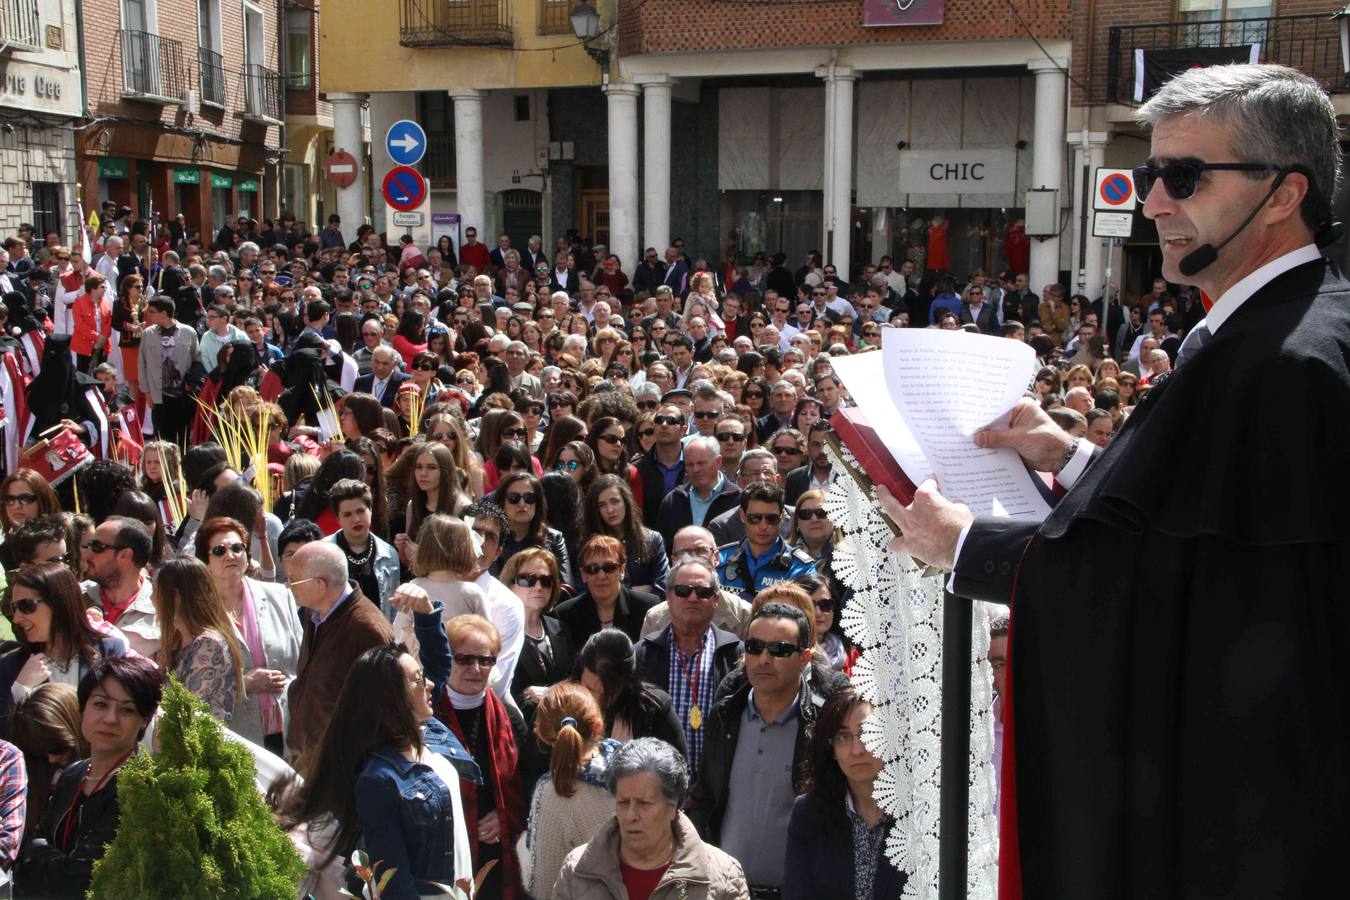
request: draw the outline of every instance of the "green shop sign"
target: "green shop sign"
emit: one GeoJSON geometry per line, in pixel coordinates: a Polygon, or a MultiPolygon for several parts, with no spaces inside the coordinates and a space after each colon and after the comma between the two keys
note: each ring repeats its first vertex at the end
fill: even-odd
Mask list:
{"type": "Polygon", "coordinates": [[[174,182],[178,184],[185,184],[200,185],[200,170],[196,169],[174,169],[174,182]]]}
{"type": "Polygon", "coordinates": [[[259,181],[255,178],[247,178],[237,182],[237,189],[242,192],[259,192],[259,181]]]}
{"type": "Polygon", "coordinates": [[[211,173],[211,187],[214,189],[229,189],[232,185],[232,179],[230,175],[226,175],[211,173]]]}
{"type": "Polygon", "coordinates": [[[106,179],[128,179],[128,160],[124,158],[103,157],[98,159],[98,177],[106,179]]]}

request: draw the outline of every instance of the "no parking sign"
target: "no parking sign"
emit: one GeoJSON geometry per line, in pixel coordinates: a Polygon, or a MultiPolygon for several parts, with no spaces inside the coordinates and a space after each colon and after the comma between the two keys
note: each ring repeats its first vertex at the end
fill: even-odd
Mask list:
{"type": "Polygon", "coordinates": [[[1137,204],[1131,169],[1119,169],[1097,168],[1096,173],[1096,183],[1093,208],[1100,211],[1115,212],[1132,212],[1137,204]]]}

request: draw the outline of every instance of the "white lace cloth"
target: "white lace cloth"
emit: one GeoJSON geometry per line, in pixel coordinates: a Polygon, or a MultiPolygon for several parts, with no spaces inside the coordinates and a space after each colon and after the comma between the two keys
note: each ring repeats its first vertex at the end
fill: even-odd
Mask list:
{"type": "MultiPolygon", "coordinates": [[[[864,741],[886,764],[876,784],[876,800],[897,822],[886,847],[891,862],[909,874],[904,898],[936,898],[938,889],[943,577],[926,574],[908,558],[891,553],[885,548],[893,536],[882,517],[880,503],[842,470],[828,489],[825,506],[844,536],[833,556],[835,574],[856,593],[843,612],[842,628],[863,652],[853,671],[853,683],[875,710],[864,725],[864,741]]],[[[971,657],[962,664],[970,666],[972,685],[971,747],[970,762],[968,897],[972,900],[995,900],[997,889],[996,781],[993,767],[992,674],[987,661],[989,613],[978,603],[973,618],[971,657]]]]}

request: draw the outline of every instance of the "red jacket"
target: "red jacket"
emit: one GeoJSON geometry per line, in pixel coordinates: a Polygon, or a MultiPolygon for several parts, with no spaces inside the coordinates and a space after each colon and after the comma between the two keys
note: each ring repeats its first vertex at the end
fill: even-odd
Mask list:
{"type": "Polygon", "coordinates": [[[81,356],[88,356],[92,354],[95,341],[100,336],[110,339],[112,324],[112,303],[105,297],[99,301],[99,314],[96,318],[93,297],[88,293],[83,293],[75,299],[72,310],[74,323],[71,344],[72,351],[81,356]]]}
{"type": "Polygon", "coordinates": [[[472,245],[466,244],[461,246],[459,260],[461,264],[474,266],[478,273],[482,274],[491,263],[490,251],[485,244],[478,242],[472,245]]]}

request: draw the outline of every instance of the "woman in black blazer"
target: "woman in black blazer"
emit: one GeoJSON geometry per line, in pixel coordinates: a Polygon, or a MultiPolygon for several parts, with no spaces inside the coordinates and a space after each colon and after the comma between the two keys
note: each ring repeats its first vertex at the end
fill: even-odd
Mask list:
{"type": "Polygon", "coordinates": [[[889,861],[884,848],[895,820],[881,810],[873,797],[873,786],[884,764],[861,743],[862,723],[872,709],[851,686],[838,689],[821,708],[806,754],[807,774],[805,793],[796,799],[789,824],[788,843],[782,893],[783,900],[889,900],[900,896],[908,877],[889,861]]]}

